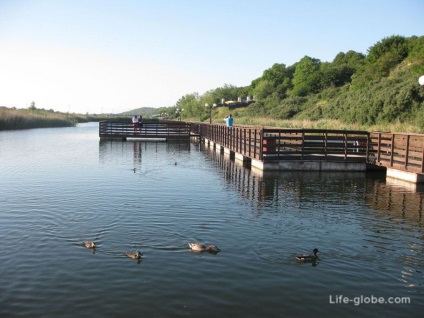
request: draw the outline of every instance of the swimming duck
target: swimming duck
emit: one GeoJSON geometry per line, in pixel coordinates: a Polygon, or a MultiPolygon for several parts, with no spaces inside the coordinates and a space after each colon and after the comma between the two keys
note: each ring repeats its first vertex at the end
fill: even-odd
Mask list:
{"type": "Polygon", "coordinates": [[[216,253],[220,251],[220,249],[215,245],[206,246],[198,243],[189,243],[189,246],[192,251],[199,252],[209,252],[216,253]]]}
{"type": "Polygon", "coordinates": [[[138,260],[144,255],[138,251],[136,253],[132,253],[128,252],[125,254],[130,258],[138,260]]]}
{"type": "Polygon", "coordinates": [[[84,244],[85,247],[88,248],[92,248],[92,249],[96,248],[96,246],[95,242],[91,241],[85,241],[84,244]]]}
{"type": "Polygon", "coordinates": [[[314,255],[300,255],[296,256],[296,260],[304,262],[315,262],[318,258],[318,256],[316,254],[320,251],[316,248],[312,250],[314,255]]]}

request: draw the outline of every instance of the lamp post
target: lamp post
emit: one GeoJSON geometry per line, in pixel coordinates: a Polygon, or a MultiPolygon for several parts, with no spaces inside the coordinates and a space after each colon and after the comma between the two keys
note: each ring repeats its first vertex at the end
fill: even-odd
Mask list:
{"type": "Polygon", "coordinates": [[[210,108],[208,103],[205,103],[205,107],[208,108],[209,108],[210,112],[210,117],[209,115],[210,119],[210,124],[212,124],[212,108],[211,106],[210,108]]]}
{"type": "Polygon", "coordinates": [[[418,81],[422,88],[424,89],[424,75],[423,75],[419,77],[418,81]]]}
{"type": "Polygon", "coordinates": [[[217,105],[216,103],[215,103],[209,107],[209,104],[207,103],[205,103],[205,107],[208,108],[209,108],[210,113],[209,116],[210,120],[210,124],[212,124],[212,109],[218,106],[217,105]]]}

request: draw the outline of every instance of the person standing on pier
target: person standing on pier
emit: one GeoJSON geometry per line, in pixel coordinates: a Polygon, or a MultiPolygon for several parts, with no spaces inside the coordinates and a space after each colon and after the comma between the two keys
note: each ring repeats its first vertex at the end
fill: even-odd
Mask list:
{"type": "Polygon", "coordinates": [[[133,116],[132,120],[133,128],[133,133],[135,134],[138,124],[138,120],[137,116],[133,116]]]}
{"type": "Polygon", "coordinates": [[[139,115],[138,120],[138,126],[140,131],[141,131],[143,118],[142,115],[139,115]]]}
{"type": "Polygon", "coordinates": [[[230,115],[225,117],[224,119],[226,122],[226,126],[230,127],[233,126],[233,118],[231,114],[230,115]]]}

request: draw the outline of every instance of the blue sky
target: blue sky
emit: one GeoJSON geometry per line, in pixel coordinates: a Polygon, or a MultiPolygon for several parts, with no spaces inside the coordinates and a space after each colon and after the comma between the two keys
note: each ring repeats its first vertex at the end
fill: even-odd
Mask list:
{"type": "Polygon", "coordinates": [[[368,48],[384,38],[392,35],[413,36],[424,36],[424,0],[361,0],[351,1],[329,0],[209,0],[36,0],[0,0],[0,106],[24,108],[34,101],[37,107],[79,113],[119,112],[141,107],[153,107],[172,106],[183,95],[194,92],[201,93],[228,84],[245,87],[275,63],[294,64],[306,55],[331,62],[338,53],[352,50],[366,54],[368,48]]]}

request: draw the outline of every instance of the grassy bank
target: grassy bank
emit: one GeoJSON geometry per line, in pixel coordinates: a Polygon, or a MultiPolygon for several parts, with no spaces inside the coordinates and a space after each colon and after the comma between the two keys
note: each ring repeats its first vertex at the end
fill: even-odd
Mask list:
{"type": "MultiPolygon", "coordinates": [[[[242,125],[265,126],[283,128],[300,128],[323,129],[361,130],[368,131],[378,131],[403,132],[424,134],[424,127],[414,125],[410,123],[404,123],[398,122],[389,124],[367,125],[363,125],[355,123],[348,124],[341,121],[332,119],[306,120],[307,119],[301,120],[292,119],[288,120],[278,119],[262,116],[252,117],[246,108],[240,108],[232,110],[229,110],[224,106],[213,111],[213,123],[224,123],[224,117],[231,113],[235,120],[233,123],[242,125]]],[[[209,122],[209,118],[203,121],[205,122],[209,122]]]]}

